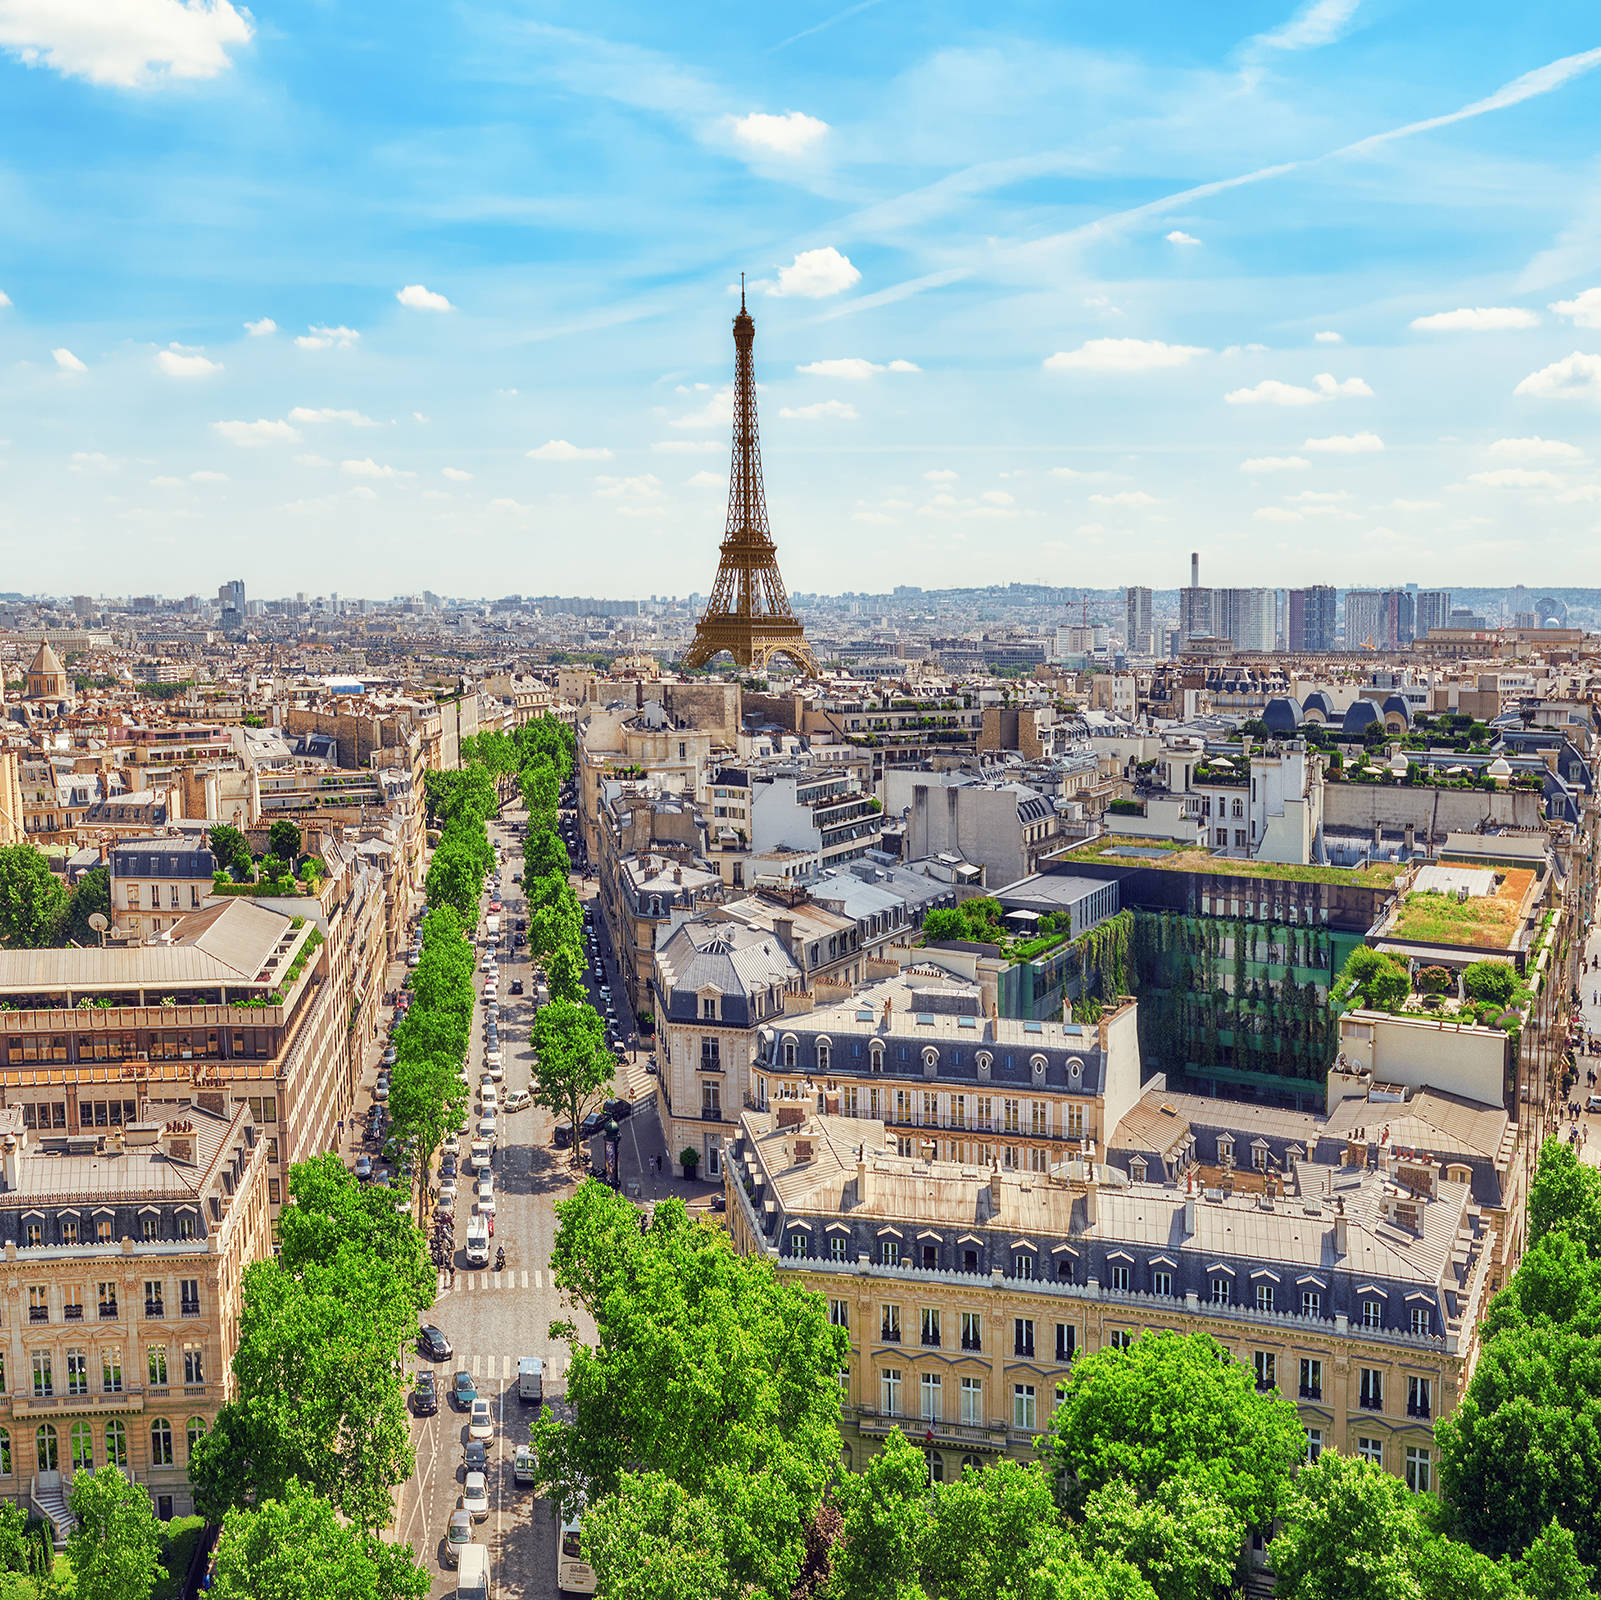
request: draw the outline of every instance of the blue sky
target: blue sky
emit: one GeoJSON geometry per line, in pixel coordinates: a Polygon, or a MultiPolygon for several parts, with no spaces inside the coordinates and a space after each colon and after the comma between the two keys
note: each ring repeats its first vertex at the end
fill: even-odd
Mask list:
{"type": "Polygon", "coordinates": [[[1009,581],[1176,584],[1197,547],[1207,582],[1601,583],[1601,17],[1592,5],[1316,0],[1311,4],[817,3],[468,5],[297,0],[0,0],[0,364],[0,589],[186,594],[242,575],[253,592],[682,593],[709,587],[723,522],[731,316],[741,270],[751,277],[769,508],[787,582],[798,591],[1009,581]]]}

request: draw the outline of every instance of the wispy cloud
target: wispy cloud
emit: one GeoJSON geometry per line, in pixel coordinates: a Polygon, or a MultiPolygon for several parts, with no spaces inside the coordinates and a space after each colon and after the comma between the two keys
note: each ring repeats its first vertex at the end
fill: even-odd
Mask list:
{"type": "Polygon", "coordinates": [[[1165,235],[1165,241],[1176,246],[1201,246],[1202,240],[1182,230],[1175,229],[1165,235]]]}
{"type": "Polygon", "coordinates": [[[86,366],[71,350],[63,347],[53,349],[51,353],[56,366],[63,371],[73,373],[82,373],[88,370],[86,366]]]}
{"type": "Polygon", "coordinates": [[[0,46],[28,66],[44,66],[64,75],[119,88],[153,88],[170,81],[213,78],[232,66],[230,51],[248,45],[254,34],[248,10],[236,10],[229,0],[96,0],[88,5],[61,0],[5,0],[0,6],[0,46]]]}
{"type": "Polygon", "coordinates": [[[156,364],[160,371],[169,376],[185,379],[201,378],[213,375],[222,370],[222,363],[211,360],[198,350],[174,344],[156,354],[156,364]]]}
{"type": "Polygon", "coordinates": [[[1242,462],[1240,469],[1249,474],[1263,474],[1277,472],[1306,470],[1312,464],[1302,456],[1270,456],[1250,458],[1242,462]]]}
{"type": "Polygon", "coordinates": [[[1350,435],[1335,435],[1305,439],[1303,448],[1312,452],[1328,454],[1361,454],[1383,452],[1383,440],[1376,434],[1369,431],[1350,435]]]}
{"type": "Polygon", "coordinates": [[[1361,0],[1313,0],[1282,26],[1252,39],[1252,45],[1260,49],[1290,51],[1299,51],[1323,46],[1338,40],[1358,8],[1361,0]]]}
{"type": "Polygon", "coordinates": [[[882,3],[882,0],[857,0],[857,2],[826,18],[785,38],[769,48],[768,53],[774,53],[802,40],[811,37],[882,3]]]}
{"type": "Polygon", "coordinates": [[[607,447],[579,447],[564,439],[553,439],[526,452],[528,459],[549,462],[564,462],[609,459],[613,452],[607,447]]]}
{"type": "Polygon", "coordinates": [[[1206,348],[1129,338],[1104,338],[1087,341],[1075,351],[1059,352],[1045,359],[1044,366],[1047,371],[1058,372],[1070,371],[1121,374],[1137,374],[1169,369],[1187,364],[1195,357],[1209,353],[1206,348]]]}
{"type": "Polygon", "coordinates": [[[298,347],[310,350],[322,350],[332,348],[348,348],[360,339],[359,331],[343,326],[313,325],[305,335],[296,336],[295,342],[298,347]]]}
{"type": "Polygon", "coordinates": [[[289,422],[277,419],[258,419],[253,422],[238,420],[213,422],[211,428],[221,437],[241,447],[259,447],[274,443],[299,443],[302,436],[289,422]]]}
{"type": "Polygon", "coordinates": [[[1494,331],[1532,328],[1539,324],[1537,313],[1522,308],[1504,307],[1465,307],[1454,310],[1415,317],[1410,324],[1412,328],[1424,331],[1494,331]]]}
{"type": "Polygon", "coordinates": [[[780,418],[810,421],[821,420],[856,420],[860,414],[852,403],[832,399],[801,406],[780,408],[780,418]]]}

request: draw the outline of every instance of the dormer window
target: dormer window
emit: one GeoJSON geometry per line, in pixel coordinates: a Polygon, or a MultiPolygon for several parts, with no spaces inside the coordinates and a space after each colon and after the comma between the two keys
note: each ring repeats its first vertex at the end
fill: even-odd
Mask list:
{"type": "Polygon", "coordinates": [[[869,1046],[870,1070],[874,1073],[881,1073],[884,1069],[884,1048],[882,1044],[876,1041],[869,1046]]]}
{"type": "Polygon", "coordinates": [[[816,1044],[817,1069],[822,1072],[826,1072],[830,1069],[831,1053],[831,1043],[825,1039],[819,1039],[816,1044]]]}
{"type": "Polygon", "coordinates": [[[701,1019],[706,1020],[717,1020],[717,999],[712,996],[704,996],[701,1001],[701,1019]]]}

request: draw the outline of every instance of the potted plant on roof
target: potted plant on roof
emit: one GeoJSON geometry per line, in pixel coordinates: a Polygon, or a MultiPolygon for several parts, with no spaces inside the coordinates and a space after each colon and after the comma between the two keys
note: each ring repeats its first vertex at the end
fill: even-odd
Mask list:
{"type": "Polygon", "coordinates": [[[700,1160],[699,1152],[693,1147],[686,1147],[680,1154],[678,1159],[682,1169],[685,1181],[694,1181],[700,1160]]]}

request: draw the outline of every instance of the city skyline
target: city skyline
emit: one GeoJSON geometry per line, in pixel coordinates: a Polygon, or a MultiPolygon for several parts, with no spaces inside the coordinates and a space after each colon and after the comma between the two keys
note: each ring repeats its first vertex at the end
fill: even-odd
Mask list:
{"type": "Polygon", "coordinates": [[[726,342],[741,269],[751,274],[773,534],[793,592],[952,587],[979,561],[987,577],[1065,585],[1179,582],[1197,545],[1218,587],[1386,586],[1385,572],[1434,573],[1441,589],[1530,583],[1560,559],[1573,581],[1601,582],[1587,544],[1601,492],[1589,442],[1601,385],[1601,265],[1583,186],[1601,56],[1577,6],[1516,18],[1471,8],[1439,35],[1423,15],[1345,0],[1243,7],[1136,33],[1116,18],[1051,22],[1022,7],[991,8],[981,26],[959,8],[797,6],[731,33],[713,12],[668,16],[618,7],[546,19],[400,8],[378,23],[296,3],[252,10],[117,0],[92,38],[32,2],[0,15],[0,78],[15,123],[50,135],[13,144],[8,240],[0,249],[0,350],[12,373],[0,426],[8,589],[213,592],[225,569],[262,594],[287,570],[350,594],[377,568],[397,591],[680,594],[715,569],[729,455],[726,342]]]}

